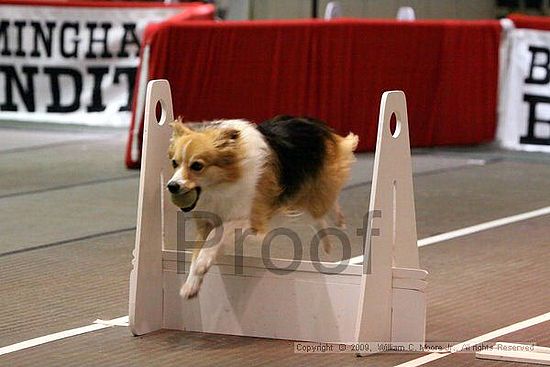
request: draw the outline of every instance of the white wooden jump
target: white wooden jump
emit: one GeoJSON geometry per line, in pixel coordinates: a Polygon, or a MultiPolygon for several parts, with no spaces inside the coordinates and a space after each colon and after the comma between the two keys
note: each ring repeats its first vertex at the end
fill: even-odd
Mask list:
{"type": "Polygon", "coordinates": [[[172,174],[167,152],[171,130],[167,122],[173,120],[170,86],[166,80],[150,81],[147,89],[144,140],[140,182],[136,240],[130,281],[129,324],[133,335],[142,335],[162,328],[248,336],[323,342],[424,342],[426,310],[426,271],[419,268],[409,138],[405,95],[400,91],[387,92],[382,96],[370,207],[370,217],[363,265],[341,263],[343,271],[318,271],[319,266],[334,267],[337,263],[317,263],[301,260],[296,270],[280,271],[291,264],[292,260],[272,259],[270,264],[280,270],[275,274],[260,258],[244,257],[241,271],[236,273],[232,257],[223,257],[209,270],[197,298],[185,300],[178,293],[188,274],[177,273],[176,269],[188,268],[189,255],[183,260],[174,249],[177,238],[177,208],[171,204],[165,185],[172,174]],[[391,114],[396,114],[397,127],[393,136],[390,130],[391,114]],[[162,117],[158,122],[154,111],[158,102],[162,107],[162,117]]]}

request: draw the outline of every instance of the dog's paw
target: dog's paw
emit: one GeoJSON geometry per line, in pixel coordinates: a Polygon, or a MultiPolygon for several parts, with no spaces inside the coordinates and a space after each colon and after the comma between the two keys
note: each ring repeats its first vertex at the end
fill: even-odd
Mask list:
{"type": "Polygon", "coordinates": [[[189,274],[189,275],[186,281],[182,287],[180,291],[180,296],[186,299],[189,299],[194,297],[197,295],[201,285],[202,281],[202,276],[200,276],[193,274],[189,274]]]}
{"type": "Polygon", "coordinates": [[[344,230],[347,228],[345,218],[343,214],[339,213],[336,216],[334,223],[338,228],[344,230]]]}
{"type": "Polygon", "coordinates": [[[345,216],[339,207],[338,205],[334,210],[334,222],[336,226],[337,227],[341,229],[346,229],[346,221],[345,216]]]}

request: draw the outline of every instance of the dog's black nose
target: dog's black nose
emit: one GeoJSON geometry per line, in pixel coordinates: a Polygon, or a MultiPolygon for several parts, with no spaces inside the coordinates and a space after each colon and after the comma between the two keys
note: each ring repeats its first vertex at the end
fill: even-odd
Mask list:
{"type": "Polygon", "coordinates": [[[170,193],[174,194],[180,191],[180,185],[176,182],[175,182],[172,181],[167,184],[167,187],[170,193]]]}

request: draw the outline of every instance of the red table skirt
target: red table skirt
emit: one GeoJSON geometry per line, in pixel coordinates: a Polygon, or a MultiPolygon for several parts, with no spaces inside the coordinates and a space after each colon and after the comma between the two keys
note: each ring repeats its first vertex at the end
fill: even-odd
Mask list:
{"type": "Polygon", "coordinates": [[[517,14],[511,14],[508,18],[512,20],[516,28],[523,28],[543,30],[550,31],[550,17],[546,16],[532,16],[517,14]]]}
{"type": "MultiPolygon", "coordinates": [[[[342,134],[352,131],[360,136],[359,151],[372,150],[375,145],[380,96],[384,91],[400,89],[407,94],[411,142],[414,147],[480,143],[492,141],[495,135],[498,62],[498,52],[501,27],[498,21],[420,21],[410,22],[342,19],[329,21],[315,20],[281,21],[197,22],[174,22],[160,25],[147,41],[150,45],[149,79],[167,78],[171,83],[175,113],[190,121],[224,118],[245,118],[258,123],[277,114],[305,115],[322,119],[342,134]]],[[[139,161],[127,155],[127,164],[131,167],[139,166],[139,161]]],[[[131,145],[142,143],[140,135],[131,145]]]]}

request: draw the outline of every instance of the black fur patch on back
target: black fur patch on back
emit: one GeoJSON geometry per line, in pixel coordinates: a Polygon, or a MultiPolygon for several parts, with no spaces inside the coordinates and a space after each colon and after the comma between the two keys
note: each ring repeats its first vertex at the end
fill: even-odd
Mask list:
{"type": "Polygon", "coordinates": [[[265,121],[258,125],[258,129],[263,135],[267,143],[275,153],[279,162],[281,170],[279,180],[283,191],[278,199],[283,202],[294,195],[307,180],[317,177],[325,158],[327,140],[333,139],[332,129],[323,122],[312,118],[288,116],[284,115],[265,121]]]}

